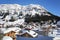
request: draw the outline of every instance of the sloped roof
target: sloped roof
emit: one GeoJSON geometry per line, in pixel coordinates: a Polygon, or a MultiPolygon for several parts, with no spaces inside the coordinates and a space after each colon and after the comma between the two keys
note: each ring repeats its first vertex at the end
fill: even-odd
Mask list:
{"type": "Polygon", "coordinates": [[[36,37],[38,34],[35,32],[31,30],[27,31],[29,30],[23,30],[21,34],[19,35],[23,35],[23,34],[27,33],[33,37],[36,37]]]}
{"type": "Polygon", "coordinates": [[[21,30],[20,28],[16,27],[12,27],[10,28],[9,28],[3,31],[5,32],[2,33],[6,34],[4,33],[8,33],[12,31],[17,32],[21,30]]]}

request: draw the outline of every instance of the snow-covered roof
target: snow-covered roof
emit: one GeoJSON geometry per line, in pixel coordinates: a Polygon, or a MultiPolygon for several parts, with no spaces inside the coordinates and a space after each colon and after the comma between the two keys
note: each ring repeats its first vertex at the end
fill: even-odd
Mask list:
{"type": "Polygon", "coordinates": [[[16,32],[16,33],[20,31],[21,29],[17,27],[12,27],[10,28],[9,28],[3,31],[4,34],[8,33],[12,31],[16,32]]]}
{"type": "Polygon", "coordinates": [[[22,30],[22,33],[19,35],[22,35],[26,33],[32,36],[32,37],[36,37],[38,34],[35,32],[31,30],[27,31],[29,30],[22,30]]]}
{"type": "Polygon", "coordinates": [[[22,29],[18,27],[12,27],[7,29],[11,29],[13,31],[18,32],[22,29]]]}
{"type": "Polygon", "coordinates": [[[4,40],[14,40],[12,38],[8,36],[5,36],[1,39],[4,40]]]}

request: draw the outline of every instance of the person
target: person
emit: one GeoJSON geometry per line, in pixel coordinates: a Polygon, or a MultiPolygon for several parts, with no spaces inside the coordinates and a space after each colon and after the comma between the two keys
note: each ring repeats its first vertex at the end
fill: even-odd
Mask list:
{"type": "Polygon", "coordinates": [[[4,40],[14,40],[12,38],[8,36],[5,36],[1,39],[4,40]]]}

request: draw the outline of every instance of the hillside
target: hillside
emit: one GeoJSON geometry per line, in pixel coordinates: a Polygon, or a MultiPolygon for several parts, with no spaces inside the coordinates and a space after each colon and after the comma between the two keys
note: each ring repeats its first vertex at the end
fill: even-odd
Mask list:
{"type": "Polygon", "coordinates": [[[60,17],[57,16],[47,11],[43,6],[39,5],[32,4],[28,5],[24,5],[24,6],[17,4],[0,4],[0,19],[3,20],[7,21],[7,20],[12,22],[17,20],[23,18],[26,20],[24,21],[28,23],[31,22],[37,22],[41,23],[43,20],[44,23],[48,21],[50,23],[58,23],[56,22],[60,20],[60,17]]]}

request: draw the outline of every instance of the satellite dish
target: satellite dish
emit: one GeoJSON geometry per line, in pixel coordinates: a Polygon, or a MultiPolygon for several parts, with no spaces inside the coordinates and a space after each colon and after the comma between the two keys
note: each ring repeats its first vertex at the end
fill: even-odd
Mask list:
{"type": "Polygon", "coordinates": [[[12,38],[8,36],[5,36],[1,39],[4,40],[14,40],[12,38]]]}

